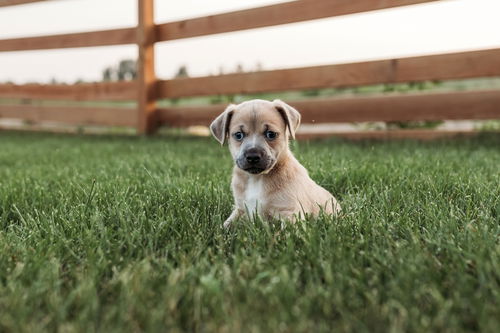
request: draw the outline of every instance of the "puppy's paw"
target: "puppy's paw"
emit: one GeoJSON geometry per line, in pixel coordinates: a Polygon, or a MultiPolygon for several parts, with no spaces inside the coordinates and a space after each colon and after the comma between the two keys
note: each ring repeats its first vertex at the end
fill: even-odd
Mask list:
{"type": "Polygon", "coordinates": [[[232,221],[233,220],[226,220],[223,224],[223,229],[229,229],[231,227],[232,221]]]}
{"type": "Polygon", "coordinates": [[[244,212],[243,211],[238,209],[234,209],[230,216],[227,218],[223,225],[224,230],[225,229],[228,229],[232,224],[234,220],[236,220],[243,215],[244,212]]]}

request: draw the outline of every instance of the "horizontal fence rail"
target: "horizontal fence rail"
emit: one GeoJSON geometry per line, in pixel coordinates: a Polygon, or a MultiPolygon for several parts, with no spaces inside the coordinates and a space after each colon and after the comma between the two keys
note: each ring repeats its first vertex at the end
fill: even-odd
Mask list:
{"type": "Polygon", "coordinates": [[[489,50],[385,60],[301,68],[289,69],[193,78],[184,78],[158,81],[158,97],[167,98],[173,98],[190,96],[245,93],[255,93],[275,91],[307,89],[331,87],[344,87],[388,83],[395,83],[434,80],[459,79],[475,77],[483,77],[500,76],[500,49],[489,50]]]}
{"type": "Polygon", "coordinates": [[[131,100],[135,100],[137,96],[136,82],[101,82],[99,83],[86,83],[71,85],[51,85],[29,84],[24,85],[4,84],[0,84],[0,98],[13,98],[36,99],[61,100],[87,101],[94,100],[108,100],[112,101],[131,100]]]}
{"type": "Polygon", "coordinates": [[[299,0],[273,5],[198,18],[190,19],[157,25],[156,29],[157,41],[164,41],[224,33],[273,26],[306,21],[337,16],[418,4],[439,1],[439,0],[328,0],[299,0]]]}
{"type": "Polygon", "coordinates": [[[29,4],[37,2],[45,2],[50,0],[0,0],[0,7],[14,6],[16,5],[29,4]]]}
{"type": "Polygon", "coordinates": [[[72,48],[85,47],[106,46],[130,44],[136,43],[136,32],[134,28],[126,28],[122,29],[117,29],[100,31],[77,33],[62,34],[49,36],[33,37],[8,39],[0,40],[0,51],[4,52],[11,51],[23,51],[32,50],[53,49],[72,48]]]}
{"type": "MultiPolygon", "coordinates": [[[[307,100],[301,101],[290,101],[289,104],[298,109],[302,116],[302,123],[334,123],[384,121],[407,121],[473,119],[500,119],[500,91],[496,91],[482,91],[435,93],[407,94],[403,95],[358,97],[349,97],[307,100]]],[[[159,123],[177,127],[197,125],[209,125],[212,120],[224,110],[225,105],[213,105],[207,106],[174,107],[159,109],[159,123]]]]}
{"type": "MultiPolygon", "coordinates": [[[[444,80],[500,76],[500,49],[487,50],[375,61],[323,66],[233,74],[216,76],[158,80],[155,98],[173,98],[208,95],[256,93],[286,90],[345,87],[387,83],[414,82],[432,80],[444,80]]],[[[134,82],[112,82],[71,85],[22,85],[0,84],[0,97],[33,98],[85,100],[130,100],[135,98],[136,86],[134,82]]]]}
{"type": "MultiPolygon", "coordinates": [[[[34,122],[49,122],[79,125],[135,126],[140,133],[151,133],[160,125],[173,126],[207,125],[224,109],[223,105],[158,108],[155,103],[158,99],[200,96],[244,94],[312,89],[351,87],[369,85],[500,76],[500,49],[495,49],[339,64],[202,77],[157,80],[154,71],[154,44],[158,42],[240,31],[365,12],[440,1],[435,0],[301,0],[160,24],[153,22],[153,0],[137,0],[139,24],[135,27],[98,31],[18,38],[0,40],[0,52],[137,44],[139,52],[138,79],[133,82],[107,82],[70,85],[0,84],[0,98],[21,100],[22,104],[12,105],[0,104],[0,118],[14,118],[34,122]],[[31,100],[99,101],[135,101],[138,107],[130,108],[69,106],[65,107],[25,102],[31,100]]],[[[305,123],[385,121],[404,121],[474,119],[500,119],[500,91],[467,91],[458,92],[420,93],[355,97],[325,98],[289,102],[301,111],[305,123]]],[[[0,0],[0,7],[48,1],[44,0],[0,0]]]]}
{"type": "Polygon", "coordinates": [[[131,127],[135,126],[137,110],[134,108],[80,107],[72,106],[68,107],[64,106],[48,106],[26,105],[6,105],[0,104],[0,118],[22,119],[31,122],[51,122],[74,125],[113,126],[118,126],[131,127]]]}
{"type": "Polygon", "coordinates": [[[364,131],[342,132],[337,132],[333,133],[329,132],[302,133],[300,132],[296,134],[296,138],[300,140],[327,138],[334,136],[337,136],[345,139],[354,140],[363,140],[370,139],[383,140],[404,139],[431,140],[447,138],[468,137],[474,136],[476,133],[469,131],[452,131],[446,130],[424,129],[423,130],[417,129],[406,129],[402,130],[378,131],[364,131]]]}
{"type": "MultiPolygon", "coordinates": [[[[438,1],[440,0],[359,0],[355,1],[347,0],[300,0],[286,3],[191,19],[155,25],[153,40],[157,42],[237,31],[306,21],[330,17],[377,10],[438,1]]],[[[118,29],[89,32],[63,34],[48,36],[17,38],[0,40],[0,52],[87,47],[132,44],[137,43],[135,27],[118,29]]],[[[49,0],[0,0],[0,7],[45,1],[49,0]]]]}

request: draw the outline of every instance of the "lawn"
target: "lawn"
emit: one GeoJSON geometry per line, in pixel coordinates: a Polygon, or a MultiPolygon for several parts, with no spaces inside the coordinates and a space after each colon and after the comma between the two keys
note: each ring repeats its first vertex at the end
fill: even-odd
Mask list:
{"type": "Polygon", "coordinates": [[[282,228],[259,221],[242,222],[229,232],[219,228],[231,210],[230,173],[232,166],[227,149],[206,138],[159,137],[145,138],[98,136],[91,137],[42,134],[0,133],[0,332],[34,332],[38,331],[85,332],[171,331],[280,332],[352,331],[387,332],[472,331],[499,332],[500,326],[500,136],[423,143],[413,142],[348,142],[335,139],[292,144],[296,156],[309,169],[312,178],[332,192],[340,200],[345,214],[340,219],[325,217],[282,228]]]}

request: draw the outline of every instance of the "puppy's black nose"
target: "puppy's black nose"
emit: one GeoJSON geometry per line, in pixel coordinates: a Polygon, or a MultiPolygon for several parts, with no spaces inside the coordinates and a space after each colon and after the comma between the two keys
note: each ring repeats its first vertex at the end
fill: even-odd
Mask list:
{"type": "Polygon", "coordinates": [[[245,153],[245,155],[246,161],[250,164],[256,164],[260,162],[261,158],[261,153],[259,150],[252,148],[245,153]]]}

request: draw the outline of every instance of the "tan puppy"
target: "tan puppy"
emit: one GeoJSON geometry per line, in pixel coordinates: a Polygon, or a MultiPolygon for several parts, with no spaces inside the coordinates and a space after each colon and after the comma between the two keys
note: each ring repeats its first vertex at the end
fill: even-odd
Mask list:
{"type": "Polygon", "coordinates": [[[223,225],[227,228],[234,220],[244,215],[251,217],[257,214],[265,219],[278,218],[293,220],[301,218],[305,214],[316,216],[322,210],[326,213],[335,214],[341,210],[334,197],[326,190],[317,184],[310,178],[306,169],[295,159],[288,146],[289,137],[294,139],[301,117],[299,112],[279,99],[272,102],[261,100],[251,100],[238,105],[230,104],[224,112],[214,120],[210,127],[213,136],[222,144],[228,139],[230,151],[235,162],[232,180],[232,189],[235,200],[235,209],[223,225]]]}

